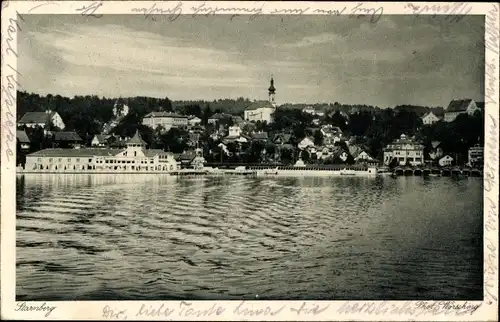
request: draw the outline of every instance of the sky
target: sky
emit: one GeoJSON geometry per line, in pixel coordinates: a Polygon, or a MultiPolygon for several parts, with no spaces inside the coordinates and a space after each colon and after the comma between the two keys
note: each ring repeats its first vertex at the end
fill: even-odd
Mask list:
{"type": "Polygon", "coordinates": [[[242,16],[232,18],[228,16],[182,16],[172,22],[161,16],[154,19],[140,15],[105,15],[99,18],[76,15],[25,15],[18,41],[20,83],[23,90],[43,95],[50,94],[72,97],[76,95],[94,95],[109,97],[131,97],[136,96],[167,97],[173,100],[208,100],[243,97],[256,100],[266,99],[271,75],[275,78],[276,103],[323,103],[366,104],[384,108],[404,104],[446,107],[452,99],[467,98],[483,102],[484,82],[484,50],[479,44],[484,37],[482,16],[469,16],[458,22],[452,22],[444,16],[429,18],[406,16],[382,16],[378,22],[372,24],[369,20],[337,16],[242,16]]]}

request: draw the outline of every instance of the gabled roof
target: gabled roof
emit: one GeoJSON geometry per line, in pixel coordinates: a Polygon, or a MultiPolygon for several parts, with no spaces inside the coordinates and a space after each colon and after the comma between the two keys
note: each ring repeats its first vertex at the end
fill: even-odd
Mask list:
{"type": "Polygon", "coordinates": [[[18,131],[20,130],[16,131],[16,136],[17,140],[21,143],[30,143],[29,137],[27,135],[25,131],[18,131]]]}
{"type": "Polygon", "coordinates": [[[75,132],[71,131],[69,132],[52,132],[54,136],[54,140],[57,141],[82,141],[81,137],[75,132]]]}
{"type": "Polygon", "coordinates": [[[240,116],[233,116],[232,118],[234,123],[236,124],[240,124],[244,123],[244,121],[242,117],[240,116]]]}
{"type": "Polygon", "coordinates": [[[284,144],[290,142],[292,135],[287,133],[279,133],[274,136],[274,142],[279,141],[284,144]]]}
{"type": "Polygon", "coordinates": [[[46,149],[38,151],[28,155],[28,156],[45,157],[81,157],[104,156],[114,156],[124,151],[123,149],[113,149],[91,148],[82,148],[80,149],[46,149]]]}
{"type": "Polygon", "coordinates": [[[462,100],[452,100],[449,105],[446,111],[447,112],[460,112],[465,111],[468,109],[467,108],[472,101],[472,99],[464,99],[462,100]]]}
{"type": "Polygon", "coordinates": [[[232,116],[228,114],[222,113],[218,113],[214,114],[207,119],[211,119],[220,120],[226,119],[230,119],[232,116]]]}
{"type": "Polygon", "coordinates": [[[136,130],[136,132],[133,137],[129,140],[128,139],[127,144],[135,144],[146,145],[146,143],[142,138],[138,130],[136,130]]]}
{"type": "Polygon", "coordinates": [[[24,115],[19,121],[18,123],[47,123],[55,113],[56,112],[28,112],[24,114],[24,115]]]}
{"type": "Polygon", "coordinates": [[[97,140],[101,143],[107,142],[108,139],[112,137],[112,135],[97,134],[93,137],[96,138],[97,138],[97,140]]]}
{"type": "Polygon", "coordinates": [[[439,119],[443,118],[442,116],[438,115],[434,112],[433,111],[429,111],[429,112],[425,114],[425,115],[421,117],[423,119],[427,117],[432,114],[433,115],[437,118],[439,119]]]}
{"type": "Polygon", "coordinates": [[[152,112],[143,117],[146,118],[160,117],[169,118],[188,118],[187,116],[174,113],[166,112],[152,112]]]}
{"type": "Polygon", "coordinates": [[[268,135],[267,132],[259,132],[257,133],[253,133],[252,135],[252,139],[259,140],[266,140],[268,139],[268,135]]]}
{"type": "Polygon", "coordinates": [[[245,110],[256,110],[262,108],[269,108],[274,109],[274,107],[271,102],[267,101],[255,101],[257,102],[253,102],[252,104],[245,108],[245,110]]]}

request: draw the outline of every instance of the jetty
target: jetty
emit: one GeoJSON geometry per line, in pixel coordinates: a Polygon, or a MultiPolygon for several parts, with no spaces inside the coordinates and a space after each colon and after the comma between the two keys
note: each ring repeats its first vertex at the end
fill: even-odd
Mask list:
{"type": "Polygon", "coordinates": [[[479,177],[483,175],[482,169],[466,167],[402,167],[396,167],[392,172],[393,175],[398,176],[441,176],[445,177],[456,176],[479,177]]]}

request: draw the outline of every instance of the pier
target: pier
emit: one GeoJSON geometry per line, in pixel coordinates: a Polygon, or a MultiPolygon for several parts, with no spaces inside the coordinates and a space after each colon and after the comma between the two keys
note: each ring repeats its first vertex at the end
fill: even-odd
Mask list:
{"type": "Polygon", "coordinates": [[[480,177],[483,175],[483,171],[481,169],[464,167],[445,167],[441,168],[433,167],[427,167],[423,168],[419,167],[396,167],[392,172],[393,175],[398,176],[439,176],[448,177],[455,176],[480,177]]]}

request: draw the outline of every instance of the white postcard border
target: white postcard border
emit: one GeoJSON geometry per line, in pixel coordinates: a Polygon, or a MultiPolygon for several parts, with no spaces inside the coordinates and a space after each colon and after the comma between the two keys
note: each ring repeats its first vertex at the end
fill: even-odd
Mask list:
{"type": "Polygon", "coordinates": [[[2,45],[1,142],[1,319],[100,320],[249,320],[289,321],[352,320],[369,321],[378,320],[397,321],[402,320],[425,321],[498,321],[498,217],[499,173],[498,169],[499,135],[499,5],[494,3],[400,3],[351,2],[347,3],[305,2],[201,2],[105,1],[4,1],[2,5],[2,45]],[[96,18],[105,14],[142,14],[146,17],[159,13],[174,22],[179,14],[211,15],[216,14],[240,15],[257,14],[278,14],[297,15],[306,14],[349,15],[356,19],[368,19],[375,23],[381,14],[432,15],[485,14],[485,114],[484,220],[484,298],[482,302],[472,302],[454,301],[455,309],[449,304],[438,301],[188,301],[113,301],[15,302],[15,245],[16,241],[15,188],[16,184],[15,163],[16,90],[19,78],[17,71],[17,32],[22,26],[22,16],[30,14],[80,14],[96,18]],[[151,314],[136,314],[147,311],[151,314]]]}

